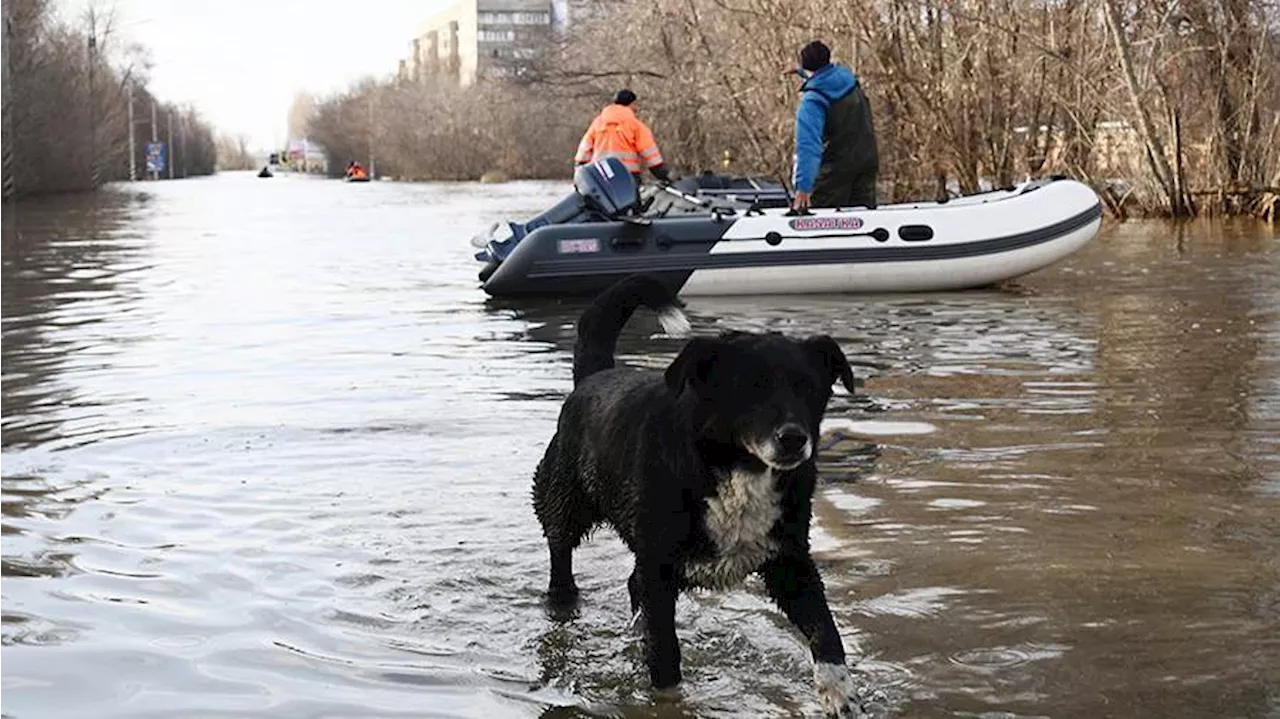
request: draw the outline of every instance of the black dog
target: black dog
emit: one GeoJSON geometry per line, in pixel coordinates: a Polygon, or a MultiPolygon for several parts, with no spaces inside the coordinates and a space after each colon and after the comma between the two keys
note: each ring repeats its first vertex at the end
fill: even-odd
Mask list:
{"type": "Polygon", "coordinates": [[[757,571],[779,607],[806,637],[811,648],[819,698],[828,713],[860,715],[843,647],[824,596],[822,581],[809,552],[811,502],[817,476],[814,458],[815,439],[835,380],[854,391],[854,374],[838,344],[826,335],[795,342],[778,334],[732,333],[691,340],[663,374],[615,368],[613,355],[620,331],[635,309],[643,305],[658,311],[668,331],[689,326],[672,291],[651,276],[631,276],[600,295],[579,319],[574,364],[575,389],[562,408],[556,433],[535,473],[534,506],[550,548],[549,599],[568,604],[578,596],[572,570],[572,552],[592,528],[602,523],[612,526],[637,558],[628,583],[632,611],[644,619],[648,670],[655,688],[673,687],[681,680],[680,653],[675,628],[676,594],[687,587],[728,588],[757,571]]]}

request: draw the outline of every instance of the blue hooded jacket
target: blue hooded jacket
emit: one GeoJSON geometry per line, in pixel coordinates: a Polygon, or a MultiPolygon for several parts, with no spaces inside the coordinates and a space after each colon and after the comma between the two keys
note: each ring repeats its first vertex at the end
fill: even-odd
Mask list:
{"type": "Polygon", "coordinates": [[[794,184],[797,191],[813,192],[824,151],[824,132],[828,110],[832,104],[842,99],[855,89],[858,83],[858,77],[848,68],[833,62],[813,73],[801,87],[802,97],[796,114],[796,160],[794,184]]]}

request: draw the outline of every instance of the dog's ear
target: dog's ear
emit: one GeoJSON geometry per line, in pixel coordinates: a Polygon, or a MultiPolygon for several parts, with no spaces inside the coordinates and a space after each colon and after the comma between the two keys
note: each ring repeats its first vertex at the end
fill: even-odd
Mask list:
{"type": "Polygon", "coordinates": [[[804,344],[816,357],[829,374],[831,385],[839,380],[851,395],[855,392],[855,379],[850,365],[838,343],[828,335],[818,335],[805,340],[804,344]]]}
{"type": "Polygon", "coordinates": [[[719,341],[711,338],[699,337],[689,341],[665,371],[664,380],[673,393],[679,394],[686,384],[692,384],[696,390],[704,384],[716,357],[719,341]]]}

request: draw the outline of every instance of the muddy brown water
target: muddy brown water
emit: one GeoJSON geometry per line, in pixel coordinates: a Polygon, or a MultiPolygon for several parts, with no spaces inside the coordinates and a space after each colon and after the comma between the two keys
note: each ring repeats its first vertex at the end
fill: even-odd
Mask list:
{"type": "MultiPolygon", "coordinates": [[[[563,193],[563,184],[403,185],[229,175],[5,207],[3,262],[3,715],[19,719],[91,717],[344,717],[793,716],[815,712],[807,652],[758,587],[682,598],[678,612],[688,680],[675,701],[649,696],[637,638],[627,630],[627,552],[606,532],[578,553],[582,606],[571,622],[552,622],[540,605],[547,560],[529,499],[530,476],[568,389],[576,304],[486,302],[465,239],[492,219],[531,213],[563,193]]],[[[1273,227],[1236,222],[1114,225],[1080,254],[1000,290],[906,296],[691,299],[695,333],[730,328],[832,334],[863,367],[861,396],[836,395],[829,412],[814,539],[834,613],[861,680],[885,692],[895,717],[1280,717],[1280,245],[1273,227]]],[[[628,364],[661,367],[680,347],[644,315],[630,327],[620,349],[628,364]]]]}

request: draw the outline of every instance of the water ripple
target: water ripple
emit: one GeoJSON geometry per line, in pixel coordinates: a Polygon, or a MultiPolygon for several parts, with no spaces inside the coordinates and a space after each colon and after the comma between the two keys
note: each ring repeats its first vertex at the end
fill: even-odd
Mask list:
{"type": "MultiPolygon", "coordinates": [[[[649,693],[639,639],[627,629],[630,555],[611,532],[601,532],[574,557],[583,603],[563,622],[544,613],[545,544],[530,507],[530,477],[568,392],[577,301],[525,303],[485,299],[476,288],[465,236],[488,221],[533,212],[566,190],[564,183],[351,186],[288,176],[270,184],[234,175],[25,205],[5,223],[3,343],[3,622],[5,716],[18,717],[792,716],[815,713],[808,648],[753,579],[740,592],[688,594],[677,613],[687,680],[676,700],[649,693]]],[[[1174,249],[1162,225],[1125,223],[1064,264],[1020,280],[1021,290],[906,296],[696,299],[688,308],[697,335],[733,328],[833,335],[845,348],[863,385],[856,397],[838,389],[823,431],[811,540],[838,627],[860,680],[884,692],[897,716],[1081,716],[1265,715],[1273,706],[1280,537],[1280,274],[1273,231],[1236,224],[1174,249]]],[[[640,313],[618,343],[622,363],[660,369],[682,346],[640,313]]]]}

